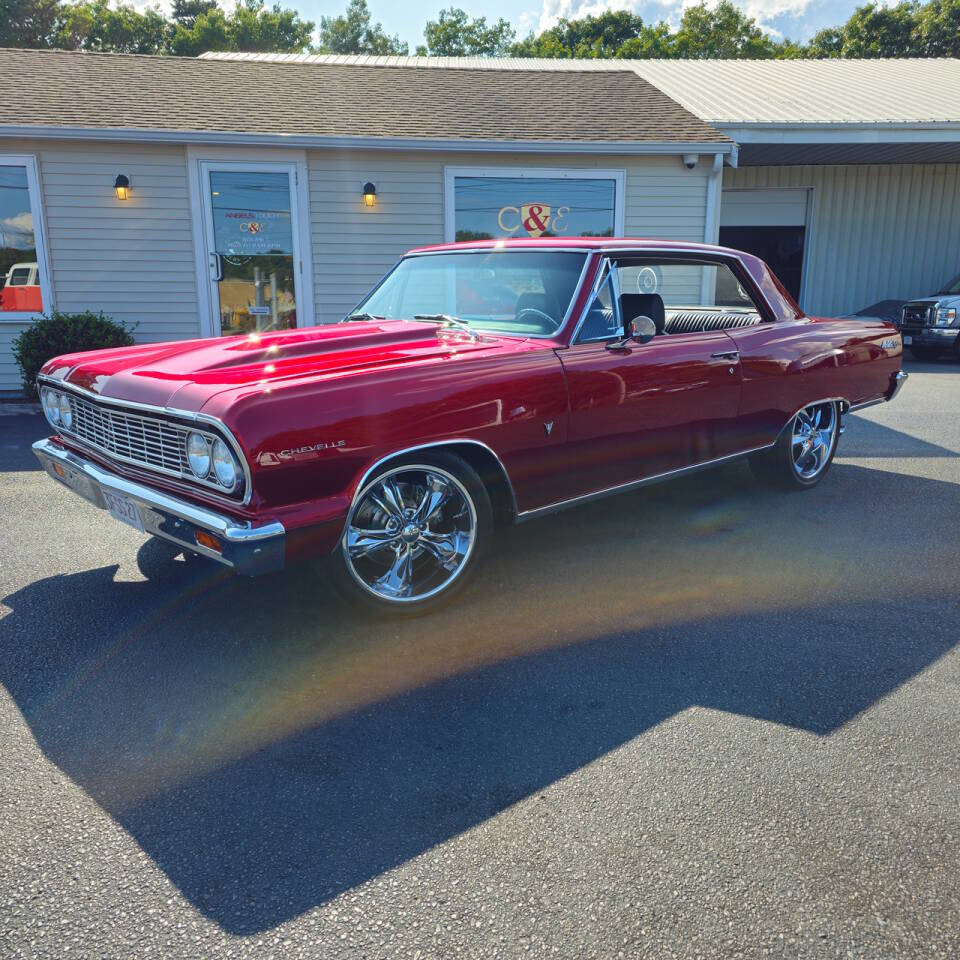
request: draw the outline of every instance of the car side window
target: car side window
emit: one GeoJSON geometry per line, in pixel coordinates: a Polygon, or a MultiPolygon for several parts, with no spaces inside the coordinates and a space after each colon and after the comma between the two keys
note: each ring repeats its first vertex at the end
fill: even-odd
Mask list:
{"type": "Polygon", "coordinates": [[[577,343],[601,342],[614,339],[622,335],[623,323],[620,313],[620,303],[616,291],[616,279],[615,270],[605,268],[606,276],[596,291],[588,308],[576,338],[577,343]]]}
{"type": "Polygon", "coordinates": [[[624,258],[617,262],[621,310],[625,324],[640,315],[651,317],[657,329],[657,336],[702,333],[756,325],[763,322],[763,317],[751,294],[730,264],[718,259],[682,259],[624,258]]]}

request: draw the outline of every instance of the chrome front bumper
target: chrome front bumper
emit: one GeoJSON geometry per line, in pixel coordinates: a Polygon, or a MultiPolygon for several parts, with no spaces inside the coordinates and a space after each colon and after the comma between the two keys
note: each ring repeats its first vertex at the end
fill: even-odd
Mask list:
{"type": "Polygon", "coordinates": [[[33,444],[32,450],[49,475],[100,509],[107,509],[103,490],[126,497],[136,503],[146,533],[157,536],[231,567],[238,573],[251,576],[283,569],[285,556],[285,529],[279,522],[256,526],[194,505],[139,483],[127,480],[49,439],[43,439],[33,444]],[[222,552],[200,545],[196,538],[198,531],[212,535],[222,544],[222,552]]]}

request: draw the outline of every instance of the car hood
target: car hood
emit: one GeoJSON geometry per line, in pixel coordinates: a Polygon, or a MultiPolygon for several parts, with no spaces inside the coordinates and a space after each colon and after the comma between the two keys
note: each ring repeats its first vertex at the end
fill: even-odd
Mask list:
{"type": "Polygon", "coordinates": [[[277,333],[126,347],[58,357],[44,365],[43,373],[107,398],[197,412],[214,396],[223,391],[252,386],[267,389],[279,381],[341,374],[380,367],[439,362],[452,354],[503,352],[518,348],[524,340],[487,335],[478,340],[452,330],[439,333],[435,324],[409,321],[360,321],[277,333]]]}
{"type": "Polygon", "coordinates": [[[938,303],[941,308],[951,308],[960,309],[960,295],[950,294],[935,294],[930,296],[918,298],[907,301],[906,305],[915,306],[932,306],[938,303]]]}

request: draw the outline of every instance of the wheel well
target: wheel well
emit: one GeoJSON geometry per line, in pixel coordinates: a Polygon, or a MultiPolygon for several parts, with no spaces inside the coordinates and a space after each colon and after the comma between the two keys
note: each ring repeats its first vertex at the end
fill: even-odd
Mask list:
{"type": "MultiPolygon", "coordinates": [[[[491,501],[496,526],[512,525],[516,520],[517,510],[513,488],[502,464],[496,455],[486,447],[477,443],[460,441],[452,441],[421,448],[425,452],[447,452],[456,454],[469,464],[479,476],[487,491],[491,501]]],[[[415,451],[401,451],[385,460],[376,467],[377,472],[397,459],[405,458],[415,451]]]]}
{"type": "Polygon", "coordinates": [[[462,457],[477,473],[487,490],[491,500],[495,521],[498,526],[509,525],[515,522],[517,513],[514,491],[502,464],[496,456],[486,448],[472,443],[455,443],[439,448],[451,451],[462,457]]]}

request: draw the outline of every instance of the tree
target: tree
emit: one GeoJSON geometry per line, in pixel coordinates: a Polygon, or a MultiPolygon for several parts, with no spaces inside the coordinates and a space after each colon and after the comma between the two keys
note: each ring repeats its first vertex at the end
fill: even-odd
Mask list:
{"type": "Polygon", "coordinates": [[[728,0],[722,0],[712,9],[703,2],[684,11],[675,40],[676,55],[683,58],[720,58],[753,59],[774,57],[777,45],[759,28],[754,19],[741,12],[728,0]]]}
{"type": "Polygon", "coordinates": [[[943,56],[955,55],[960,46],[960,3],[956,0],[934,0],[924,5],[913,2],[902,2],[892,7],[884,7],[872,2],[857,8],[844,25],[820,31],[812,38],[805,51],[807,57],[845,57],[856,58],[943,56]]]}
{"type": "Polygon", "coordinates": [[[934,0],[917,9],[914,33],[921,56],[931,57],[960,57],[960,0],[934,0]]]}
{"type": "Polygon", "coordinates": [[[150,7],[141,12],[126,3],[112,8],[107,0],[80,0],[76,3],[63,5],[60,10],[53,45],[62,49],[143,54],[156,54],[165,51],[170,26],[156,7],[150,7]]]}
{"type": "Polygon", "coordinates": [[[508,22],[502,18],[488,28],[485,16],[471,20],[463,9],[451,7],[447,10],[441,10],[437,21],[427,21],[424,32],[426,45],[418,47],[417,54],[435,56],[505,56],[517,35],[508,22]]]}
{"type": "Polygon", "coordinates": [[[0,47],[42,48],[51,46],[55,34],[59,8],[58,0],[0,0],[0,47]]]}
{"type": "Polygon", "coordinates": [[[315,24],[301,19],[295,10],[281,8],[279,4],[267,8],[261,0],[240,0],[228,16],[214,4],[200,13],[186,12],[184,20],[176,22],[170,35],[166,52],[181,56],[196,56],[205,51],[286,52],[302,52],[309,49],[315,24]]]}
{"type": "Polygon", "coordinates": [[[351,0],[344,15],[336,17],[321,17],[319,33],[320,43],[316,52],[351,54],[387,54],[406,55],[409,51],[408,44],[400,40],[398,36],[391,37],[385,33],[380,23],[371,24],[372,17],[365,0],[351,0]]]}
{"type": "Polygon", "coordinates": [[[173,21],[191,30],[197,18],[201,15],[209,12],[217,7],[216,0],[173,0],[171,15],[173,21]]]}
{"type": "Polygon", "coordinates": [[[606,12],[597,16],[589,15],[583,19],[575,20],[562,19],[553,27],[536,36],[532,35],[514,45],[512,51],[515,56],[526,57],[583,58],[613,58],[625,44],[636,41],[641,48],[646,40],[649,46],[653,36],[669,36],[669,29],[664,23],[655,28],[646,27],[640,16],[624,10],[606,12]]]}

